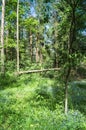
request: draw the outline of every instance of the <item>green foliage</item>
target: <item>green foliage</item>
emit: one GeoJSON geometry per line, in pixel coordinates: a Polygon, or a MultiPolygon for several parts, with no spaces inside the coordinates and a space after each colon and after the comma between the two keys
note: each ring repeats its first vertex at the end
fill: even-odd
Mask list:
{"type": "Polygon", "coordinates": [[[8,72],[8,74],[13,72],[14,70],[15,72],[15,60],[11,61],[8,61],[6,65],[5,66],[6,72],[7,70],[6,75],[8,72]]]}
{"type": "MultiPolygon", "coordinates": [[[[34,74],[21,75],[19,76],[15,73],[16,67],[16,35],[17,4],[17,0],[7,0],[5,6],[5,19],[4,42],[5,58],[6,56],[5,65],[5,69],[6,71],[4,75],[0,75],[0,130],[86,130],[86,106],[85,108],[86,100],[86,81],[74,82],[68,86],[69,92],[69,110],[68,115],[65,115],[63,110],[64,98],[64,87],[65,77],[67,77],[67,71],[70,66],[73,70],[74,74],[76,73],[77,77],[81,78],[86,78],[86,68],[85,70],[86,65],[85,48],[86,38],[86,10],[85,6],[86,4],[85,0],[76,2],[76,0],[71,0],[70,2],[67,0],[38,0],[34,2],[33,0],[29,0],[19,1],[19,65],[21,71],[24,70],[42,69],[45,68],[59,67],[62,69],[57,72],[54,71],[42,72],[34,74]],[[36,15],[34,18],[33,13],[31,14],[33,8],[35,11],[36,15]],[[39,60],[36,64],[36,58],[37,54],[39,60]],[[77,72],[74,71],[78,66],[77,72]],[[29,44],[31,39],[31,45],[29,44]],[[31,58],[33,59],[31,62],[31,58]]],[[[73,78],[72,74],[67,78],[68,82],[73,78]]],[[[0,7],[0,15],[1,13],[1,5],[0,7]]],[[[0,50],[2,47],[0,44],[0,50]]],[[[0,0],[0,5],[2,4],[0,0]]]]}
{"type": "Polygon", "coordinates": [[[15,73],[12,73],[12,69],[10,72],[9,70],[6,74],[5,72],[5,75],[1,75],[0,73],[0,90],[2,90],[11,86],[13,87],[13,85],[14,87],[17,81],[17,77],[13,74],[15,73]]]}
{"type": "MultiPolygon", "coordinates": [[[[4,78],[3,83],[1,79],[0,80],[2,84],[2,85],[6,86],[7,85],[8,87],[1,90],[0,93],[0,129],[3,130],[20,130],[18,129],[25,130],[69,130],[85,130],[86,128],[86,120],[85,116],[80,113],[80,112],[76,110],[77,111],[70,110],[68,113],[68,115],[65,115],[63,109],[62,105],[56,104],[55,106],[54,97],[52,96],[56,96],[55,93],[57,94],[56,89],[58,90],[56,86],[56,88],[54,88],[53,84],[54,86],[56,83],[54,84],[54,79],[44,78],[39,74],[23,75],[16,77],[15,76],[11,74],[7,74],[4,78]],[[52,109],[53,107],[54,104],[54,109],[52,109]],[[9,82],[9,83],[6,82],[10,81],[9,82]]],[[[59,93],[61,93],[60,91],[60,87],[59,89],[59,93]]],[[[60,99],[60,97],[56,97],[59,99],[60,99]]],[[[0,85],[1,87],[1,83],[0,85]]]]}
{"type": "Polygon", "coordinates": [[[42,102],[42,105],[44,101],[44,105],[46,100],[47,106],[48,108],[52,110],[54,110],[56,106],[56,104],[63,105],[64,92],[64,88],[63,88],[62,84],[58,83],[54,81],[54,83],[53,81],[52,83],[53,77],[51,81],[47,81],[45,80],[44,82],[44,80],[39,83],[38,89],[36,89],[36,93],[37,95],[36,100],[39,101],[40,101],[41,98],[42,102]]]}
{"type": "Polygon", "coordinates": [[[70,111],[63,121],[61,125],[59,130],[61,129],[64,130],[85,130],[86,129],[85,118],[79,111],[70,111]]]}
{"type": "Polygon", "coordinates": [[[86,112],[85,103],[86,105],[86,81],[84,80],[82,81],[76,81],[71,84],[70,95],[73,108],[77,109],[83,113],[85,114],[86,112]]]}
{"type": "MultiPolygon", "coordinates": [[[[16,46],[16,41],[14,39],[8,38],[8,43],[5,44],[5,48],[15,48],[16,46]]],[[[5,40],[5,42],[6,42],[6,41],[5,40]]]]}
{"type": "Polygon", "coordinates": [[[38,24],[39,24],[38,20],[33,17],[32,17],[25,19],[24,24],[24,25],[27,30],[27,31],[36,32],[37,30],[38,24]]]}

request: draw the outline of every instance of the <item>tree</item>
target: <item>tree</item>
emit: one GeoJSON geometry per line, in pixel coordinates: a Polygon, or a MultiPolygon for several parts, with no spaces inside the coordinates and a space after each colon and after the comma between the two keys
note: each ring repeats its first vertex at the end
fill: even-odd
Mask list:
{"type": "Polygon", "coordinates": [[[5,9],[5,0],[2,0],[2,10],[1,23],[1,73],[4,73],[5,71],[5,67],[4,62],[5,58],[4,51],[4,23],[5,9]]]}
{"type": "Polygon", "coordinates": [[[19,0],[17,2],[17,72],[19,72],[19,0]]]}
{"type": "Polygon", "coordinates": [[[59,0],[57,4],[59,16],[58,18],[59,20],[59,25],[58,36],[60,56],[61,57],[60,62],[61,63],[60,66],[64,68],[63,71],[64,71],[63,75],[64,79],[62,80],[64,80],[65,92],[65,114],[67,114],[68,110],[68,85],[70,78],[71,74],[71,70],[76,69],[76,68],[79,63],[80,62],[77,62],[81,60],[78,44],[78,40],[80,41],[80,37],[79,40],[78,37],[79,32],[82,32],[82,29],[85,24],[85,23],[84,19],[81,20],[80,12],[84,12],[83,4],[84,6],[86,3],[85,4],[84,0],[82,2],[78,0],[59,0]],[[79,22],[83,23],[83,25],[78,24],[79,22]]]}
{"type": "MultiPolygon", "coordinates": [[[[32,63],[33,61],[33,45],[34,47],[33,42],[33,35],[35,35],[35,38],[37,33],[38,28],[37,28],[39,23],[37,19],[33,17],[30,17],[26,19],[25,18],[24,25],[27,31],[27,33],[29,36],[29,45],[27,46],[30,46],[30,57],[32,63]]],[[[36,44],[35,45],[36,47],[36,44]]]]}

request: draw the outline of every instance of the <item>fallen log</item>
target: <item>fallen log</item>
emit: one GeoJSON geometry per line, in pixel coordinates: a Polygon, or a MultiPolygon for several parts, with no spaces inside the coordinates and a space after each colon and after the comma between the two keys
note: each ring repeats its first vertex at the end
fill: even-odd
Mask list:
{"type": "Polygon", "coordinates": [[[44,69],[38,70],[34,70],[22,71],[17,72],[17,74],[21,75],[22,74],[35,73],[43,72],[50,71],[54,71],[52,70],[57,71],[61,69],[59,68],[50,68],[48,69],[44,69]]]}

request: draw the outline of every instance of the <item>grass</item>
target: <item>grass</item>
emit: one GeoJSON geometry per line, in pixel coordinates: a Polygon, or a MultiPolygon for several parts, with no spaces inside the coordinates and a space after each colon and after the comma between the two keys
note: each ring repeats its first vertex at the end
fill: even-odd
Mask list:
{"type": "Polygon", "coordinates": [[[48,78],[43,78],[42,76],[35,74],[32,75],[26,75],[18,77],[15,77],[17,78],[11,76],[12,79],[8,80],[7,81],[8,77],[6,77],[6,81],[3,81],[3,78],[1,83],[2,87],[0,93],[0,130],[84,130],[86,129],[86,125],[85,118],[80,112],[76,111],[77,112],[72,111],[66,116],[64,115],[63,108],[61,105],[55,105],[55,109],[51,109],[54,103],[54,99],[52,98],[51,89],[55,81],[48,78]],[[40,91],[39,90],[44,93],[39,93],[40,91]],[[77,121],[75,125],[74,124],[75,121],[77,121]],[[45,94],[45,95],[42,94],[46,93],[45,94]]]}

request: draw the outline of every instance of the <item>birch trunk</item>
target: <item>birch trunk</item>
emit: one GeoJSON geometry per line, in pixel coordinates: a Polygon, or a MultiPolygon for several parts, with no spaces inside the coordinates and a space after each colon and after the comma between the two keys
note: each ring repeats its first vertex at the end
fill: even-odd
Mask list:
{"type": "Polygon", "coordinates": [[[19,72],[19,0],[17,2],[17,72],[19,72]]]}
{"type": "Polygon", "coordinates": [[[32,42],[32,32],[30,30],[30,50],[31,62],[33,61],[33,55],[32,42]]]}
{"type": "Polygon", "coordinates": [[[5,74],[4,73],[5,71],[4,58],[5,58],[4,55],[4,22],[5,8],[5,0],[2,0],[2,10],[1,23],[1,73],[5,74]]]}

